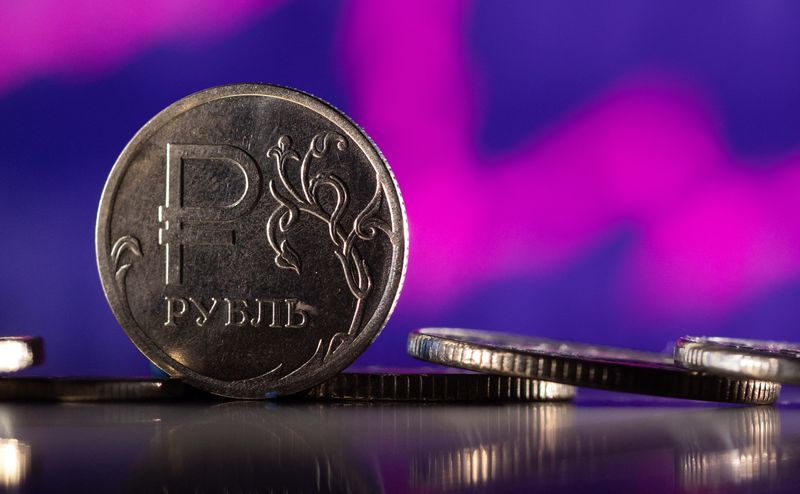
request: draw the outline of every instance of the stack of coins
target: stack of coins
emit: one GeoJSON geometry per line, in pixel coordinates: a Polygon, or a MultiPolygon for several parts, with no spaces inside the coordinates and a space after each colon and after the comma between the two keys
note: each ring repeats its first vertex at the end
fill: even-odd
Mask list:
{"type": "Polygon", "coordinates": [[[788,344],[769,344],[752,341],[685,337],[678,341],[674,356],[630,350],[477,330],[448,328],[423,328],[409,335],[408,350],[412,356],[426,361],[459,368],[510,376],[527,377],[577,386],[632,393],[686,399],[745,404],[772,404],[779,398],[780,382],[800,382],[800,354],[788,344]]]}
{"type": "MultiPolygon", "coordinates": [[[[380,333],[396,304],[405,275],[408,244],[407,219],[398,186],[381,152],[361,128],[334,107],[310,95],[287,88],[261,84],[236,84],[209,89],[186,97],[163,110],[134,135],[113,166],[101,197],[96,228],[96,251],[101,281],[112,311],[134,345],[171,379],[153,380],[31,380],[7,378],[0,385],[0,398],[75,400],[182,398],[190,395],[185,384],[222,397],[253,399],[292,395],[315,399],[443,401],[534,401],[571,399],[577,386],[689,399],[758,404],[774,403],[782,382],[800,383],[800,351],[790,345],[707,338],[684,338],[677,343],[674,359],[670,356],[475,330],[428,328],[411,333],[407,350],[416,358],[473,373],[397,372],[342,373],[380,333]]],[[[40,361],[29,340],[0,341],[0,362],[10,372],[40,361]]]]}

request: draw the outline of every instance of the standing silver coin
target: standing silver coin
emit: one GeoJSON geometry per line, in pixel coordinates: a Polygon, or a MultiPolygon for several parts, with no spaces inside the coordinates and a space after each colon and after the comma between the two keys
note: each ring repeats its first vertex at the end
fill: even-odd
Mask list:
{"type": "Polygon", "coordinates": [[[717,337],[697,337],[687,336],[679,339],[675,346],[674,355],[676,363],[691,369],[738,377],[759,379],[789,384],[800,385],[800,345],[793,343],[772,341],[717,337]]]}
{"type": "Polygon", "coordinates": [[[687,399],[748,404],[772,404],[777,400],[781,388],[779,384],[760,380],[724,377],[690,370],[674,365],[670,356],[654,353],[485,331],[449,328],[424,328],[409,334],[408,351],[414,357],[431,362],[470,370],[552,381],[570,385],[641,394],[687,399]]]}
{"type": "Polygon", "coordinates": [[[407,252],[407,226],[404,208],[394,177],[376,146],[357,125],[333,107],[309,95],[286,88],[259,84],[221,86],[196,93],[169,106],[145,125],[126,146],[111,171],[100,202],[96,236],[97,259],[105,294],[122,328],[145,355],[168,374],[216,394],[240,398],[261,398],[300,391],[326,380],[350,364],[376,337],[392,312],[403,281],[407,252]]]}

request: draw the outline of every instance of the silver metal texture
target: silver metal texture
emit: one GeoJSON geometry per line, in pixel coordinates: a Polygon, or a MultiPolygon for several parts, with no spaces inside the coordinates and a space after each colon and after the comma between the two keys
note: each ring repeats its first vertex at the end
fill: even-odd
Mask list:
{"type": "Polygon", "coordinates": [[[687,336],[679,339],[676,343],[674,357],[676,363],[690,369],[737,377],[750,378],[796,385],[800,383],[800,344],[774,341],[716,337],[699,337],[687,336]]]}
{"type": "Polygon", "coordinates": [[[160,112],[133,137],[114,165],[103,192],[98,213],[96,240],[97,260],[105,294],[119,323],[138,348],[163,371],[202,389],[227,397],[260,398],[293,393],[327,380],[350,364],[376,337],[392,312],[404,278],[407,253],[407,226],[404,208],[394,177],[376,146],[357,125],[329,104],[293,89],[261,84],[240,84],[212,88],[186,97],[160,112]]]}
{"type": "Polygon", "coordinates": [[[765,483],[776,476],[777,465],[787,456],[788,445],[781,442],[781,421],[779,411],[774,407],[740,407],[714,410],[714,415],[697,416],[675,428],[675,434],[682,446],[676,450],[675,462],[676,484],[685,492],[715,491],[735,492],[737,489],[719,489],[720,484],[728,483],[737,487],[761,481],[765,483]],[[737,409],[740,413],[724,413],[737,409]],[[711,484],[716,488],[708,489],[711,484]]]}
{"type": "Polygon", "coordinates": [[[385,373],[343,373],[299,395],[306,398],[357,401],[403,401],[426,402],[465,402],[552,401],[571,400],[575,395],[575,387],[552,382],[509,376],[461,373],[438,373],[389,372],[385,373]]]}
{"type": "Polygon", "coordinates": [[[79,402],[140,401],[173,400],[208,397],[212,396],[201,392],[176,379],[134,378],[52,378],[30,377],[0,377],[0,401],[34,401],[79,402]]]}
{"type": "Polygon", "coordinates": [[[553,381],[571,385],[626,392],[676,398],[750,404],[770,404],[775,402],[779,395],[781,385],[758,380],[730,378],[693,371],[674,365],[670,357],[666,355],[569,342],[563,342],[487,331],[445,328],[424,328],[409,334],[408,351],[412,356],[427,361],[471,370],[553,381]]]}
{"type": "Polygon", "coordinates": [[[44,359],[44,345],[42,337],[28,336],[15,336],[11,337],[0,337],[0,373],[8,373],[20,371],[43,363],[44,359]]]}

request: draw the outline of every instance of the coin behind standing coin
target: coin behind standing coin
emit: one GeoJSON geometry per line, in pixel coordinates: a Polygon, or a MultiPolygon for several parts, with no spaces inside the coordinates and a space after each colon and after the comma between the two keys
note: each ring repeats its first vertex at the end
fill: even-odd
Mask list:
{"type": "Polygon", "coordinates": [[[686,399],[753,404],[770,404],[777,401],[781,385],[759,380],[730,378],[688,370],[675,365],[670,356],[654,353],[485,331],[450,328],[424,328],[409,334],[408,350],[411,355],[422,360],[465,369],[553,381],[571,385],[625,392],[686,399]]]}
{"type": "Polygon", "coordinates": [[[690,369],[746,378],[760,379],[788,384],[800,385],[800,345],[795,343],[761,340],[719,337],[697,337],[687,336],[679,339],[676,344],[674,354],[676,363],[690,369]]]}
{"type": "Polygon", "coordinates": [[[553,382],[508,376],[462,373],[416,373],[408,372],[342,373],[297,396],[319,399],[358,401],[404,401],[427,402],[475,402],[480,403],[506,401],[559,401],[572,399],[576,395],[574,387],[553,382]]]}
{"type": "Polygon", "coordinates": [[[140,130],[122,152],[110,174],[100,202],[96,238],[97,260],[105,294],[120,324],[139,349],[165,372],[200,388],[228,397],[257,398],[300,391],[332,377],[352,362],[378,335],[394,307],[404,276],[407,247],[406,218],[398,187],[382,155],[363,131],[339,111],[312,96],[285,88],[254,83],[217,87],[191,95],[162,111],[140,130]]]}
{"type": "Polygon", "coordinates": [[[135,401],[173,400],[209,397],[212,395],[205,394],[175,379],[137,378],[55,378],[33,377],[8,377],[0,379],[0,401],[39,401],[84,402],[135,401]]]}

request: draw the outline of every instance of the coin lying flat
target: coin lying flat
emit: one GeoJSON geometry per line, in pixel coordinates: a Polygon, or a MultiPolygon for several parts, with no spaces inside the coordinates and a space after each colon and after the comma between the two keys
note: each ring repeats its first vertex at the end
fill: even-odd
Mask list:
{"type": "Polygon", "coordinates": [[[796,343],[717,337],[697,337],[687,336],[679,339],[676,344],[674,354],[675,362],[689,369],[717,373],[736,377],[749,378],[778,382],[786,384],[800,384],[800,346],[796,343]]]}
{"type": "Polygon", "coordinates": [[[406,216],[394,177],[374,143],[354,123],[331,106],[311,96],[282,87],[254,84],[239,84],[208,89],[178,101],[154,117],[130,141],[112,169],[100,202],[96,238],[97,259],[105,294],[118,321],[136,346],[162,370],[195,386],[227,397],[258,398],[300,391],[327,380],[351,363],[377,336],[392,311],[403,280],[407,248],[406,216]]]}
{"type": "Polygon", "coordinates": [[[42,338],[38,337],[24,336],[26,337],[0,337],[0,373],[16,372],[40,364],[44,361],[44,347],[42,338]]]}
{"type": "Polygon", "coordinates": [[[408,401],[431,402],[467,401],[476,402],[507,401],[547,401],[570,400],[576,395],[574,387],[553,382],[508,376],[458,373],[405,373],[343,373],[301,394],[300,396],[317,399],[365,401],[408,401]]]}
{"type": "Polygon", "coordinates": [[[0,378],[0,401],[41,401],[86,402],[172,400],[203,397],[202,393],[176,379],[97,378],[52,378],[24,377],[22,378],[0,378]]]}
{"type": "Polygon", "coordinates": [[[409,336],[408,349],[411,355],[422,360],[472,370],[553,381],[571,385],[642,394],[698,400],[753,404],[771,404],[778,398],[781,385],[758,380],[730,378],[688,370],[675,365],[669,356],[652,353],[513,335],[486,331],[442,328],[425,328],[414,332],[409,336]]]}

